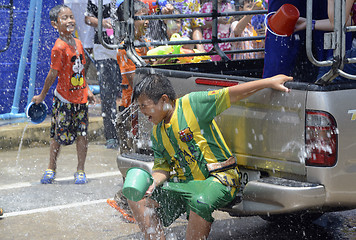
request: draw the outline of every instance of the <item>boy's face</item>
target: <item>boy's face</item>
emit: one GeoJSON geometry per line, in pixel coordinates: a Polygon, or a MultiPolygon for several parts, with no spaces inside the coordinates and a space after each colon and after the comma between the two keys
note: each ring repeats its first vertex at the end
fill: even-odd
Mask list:
{"type": "Polygon", "coordinates": [[[62,35],[67,36],[72,34],[75,30],[75,26],[76,22],[75,21],[74,16],[70,8],[62,8],[58,15],[57,22],[52,21],[51,23],[53,27],[57,29],[60,35],[62,35]]]}
{"type": "MultiPolygon", "coordinates": [[[[137,37],[141,37],[145,35],[146,30],[148,27],[148,20],[136,20],[134,24],[135,30],[135,36],[137,37]]],[[[148,14],[148,8],[143,8],[134,14],[137,16],[149,15],[148,14]]]]}
{"type": "Polygon", "coordinates": [[[254,3],[253,0],[249,0],[251,1],[245,1],[242,8],[242,11],[250,11],[252,8],[254,3]]]}
{"type": "Polygon", "coordinates": [[[154,101],[149,98],[145,95],[140,95],[137,100],[137,103],[139,107],[141,112],[147,117],[149,121],[156,125],[160,123],[167,115],[167,111],[164,107],[165,103],[162,97],[161,98],[156,105],[154,101]]]}
{"type": "Polygon", "coordinates": [[[181,19],[168,19],[170,20],[165,20],[167,27],[167,34],[168,36],[172,36],[175,33],[179,33],[181,28],[181,19]]]}

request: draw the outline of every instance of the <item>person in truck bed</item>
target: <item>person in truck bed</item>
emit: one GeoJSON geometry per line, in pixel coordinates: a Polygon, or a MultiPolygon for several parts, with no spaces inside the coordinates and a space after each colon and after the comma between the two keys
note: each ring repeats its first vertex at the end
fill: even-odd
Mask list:
{"type": "MultiPolygon", "coordinates": [[[[265,41],[265,54],[264,61],[263,78],[274,76],[278,74],[283,74],[293,76],[295,82],[314,82],[316,79],[318,74],[319,68],[311,63],[307,57],[306,46],[306,35],[305,31],[300,31],[291,35],[290,37],[283,37],[277,36],[268,31],[267,30],[265,41]]],[[[293,0],[268,0],[268,13],[276,12],[283,4],[293,4],[299,11],[301,17],[306,17],[307,1],[293,0]]],[[[323,46],[324,36],[324,31],[313,31],[313,52],[318,60],[325,60],[330,53],[328,50],[324,50],[323,46]]],[[[327,18],[327,1],[323,0],[313,0],[313,19],[323,19],[327,18]]]]}
{"type": "Polygon", "coordinates": [[[152,171],[153,183],[148,189],[144,198],[138,202],[128,201],[137,222],[146,239],[165,239],[163,226],[168,226],[183,213],[187,213],[188,225],[186,232],[186,239],[207,239],[214,219],[212,215],[213,211],[226,205],[234,199],[239,189],[239,180],[236,160],[227,145],[214,119],[218,115],[228,108],[231,104],[247,97],[264,88],[272,88],[280,91],[289,92],[288,88],[283,85],[287,81],[291,81],[292,77],[281,75],[237,85],[219,90],[200,92],[194,92],[177,99],[175,91],[167,77],[156,74],[149,74],[142,77],[142,81],[135,85],[133,92],[132,101],[137,104],[141,111],[154,125],[151,138],[154,155],[154,165],[152,171]]]}
{"type": "MultiPolygon", "coordinates": [[[[334,0],[328,0],[328,18],[320,20],[312,20],[312,30],[329,31],[334,31],[334,0]]],[[[347,26],[355,25],[356,17],[356,2],[353,0],[346,0],[345,11],[345,21],[347,26]]],[[[346,53],[346,58],[356,58],[356,39],[353,35],[352,47],[346,53]]],[[[300,17],[295,27],[295,32],[301,31],[306,29],[306,18],[300,17]]],[[[350,64],[345,64],[343,71],[346,73],[354,75],[356,74],[356,66],[355,62],[350,64]]],[[[317,79],[319,79],[332,68],[329,66],[319,68],[319,73],[317,79]]],[[[341,76],[337,76],[333,81],[338,83],[354,81],[341,76]]],[[[330,61],[333,58],[329,58],[330,61]]]]}
{"type": "MultiPolygon", "coordinates": [[[[119,150],[122,152],[130,151],[132,147],[128,133],[131,126],[132,116],[130,108],[133,82],[136,66],[128,57],[125,49],[119,49],[117,52],[117,61],[121,71],[122,77],[122,99],[119,108],[119,113],[117,116],[117,126],[116,126],[121,145],[119,150]]],[[[122,195],[122,188],[115,194],[114,199],[107,199],[107,203],[112,207],[119,211],[123,218],[127,221],[132,223],[135,222],[127,203],[126,197],[122,195]]],[[[141,42],[149,42],[149,40],[145,38],[146,30],[148,26],[148,20],[136,20],[134,24],[135,28],[135,40],[141,42]]],[[[149,10],[144,2],[138,0],[134,0],[134,15],[139,16],[148,15],[149,10]]],[[[134,48],[139,56],[147,55],[147,53],[152,47],[145,46],[145,47],[134,48]]],[[[123,3],[116,10],[116,15],[124,14],[123,3]]]]}
{"type": "MultiPolygon", "coordinates": [[[[255,29],[251,23],[251,18],[252,20],[253,15],[244,15],[240,20],[232,22],[231,29],[230,38],[241,37],[252,37],[256,35],[260,36],[265,34],[265,28],[255,29]]],[[[264,48],[264,40],[256,40],[254,41],[240,41],[231,43],[232,47],[230,48],[233,50],[244,50],[264,48]]],[[[239,11],[263,10],[264,6],[258,6],[256,1],[246,0],[239,0],[239,11]]],[[[248,52],[244,53],[238,53],[233,55],[233,60],[249,59],[262,58],[264,57],[264,52],[248,52]]]]}

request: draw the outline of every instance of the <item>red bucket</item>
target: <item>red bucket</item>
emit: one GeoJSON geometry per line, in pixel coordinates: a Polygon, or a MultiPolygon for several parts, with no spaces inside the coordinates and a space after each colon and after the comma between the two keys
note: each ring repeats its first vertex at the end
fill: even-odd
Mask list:
{"type": "Polygon", "coordinates": [[[294,5],[290,4],[284,4],[279,8],[277,12],[272,12],[269,14],[274,14],[270,17],[267,16],[268,26],[268,30],[269,30],[274,34],[280,36],[288,36],[292,35],[294,31],[295,25],[300,15],[299,11],[294,5]]]}

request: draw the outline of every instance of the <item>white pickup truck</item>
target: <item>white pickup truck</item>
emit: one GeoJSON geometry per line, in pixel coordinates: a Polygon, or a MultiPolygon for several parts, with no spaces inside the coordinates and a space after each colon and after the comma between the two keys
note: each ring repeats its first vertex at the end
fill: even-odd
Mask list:
{"type": "MultiPolygon", "coordinates": [[[[215,119],[228,145],[237,159],[242,187],[240,193],[233,202],[222,210],[233,216],[248,216],[257,215],[267,220],[278,221],[292,218],[304,221],[315,219],[325,212],[356,208],[356,100],[356,82],[336,84],[332,81],[333,75],[344,74],[338,67],[342,65],[331,61],[317,62],[311,54],[310,61],[319,66],[333,66],[333,71],[315,83],[308,81],[289,82],[285,85],[292,90],[289,94],[267,89],[263,90],[246,99],[234,104],[215,119]]],[[[182,65],[178,64],[153,66],[146,65],[142,59],[133,53],[129,56],[137,65],[135,83],[141,80],[141,74],[156,72],[168,76],[179,96],[195,91],[212,90],[257,79],[262,77],[263,59],[198,63],[182,65]]],[[[129,167],[140,167],[150,170],[153,164],[153,158],[150,148],[150,131],[152,127],[132,106],[128,115],[133,116],[134,134],[129,129],[121,135],[123,145],[117,159],[119,169],[124,177],[129,167]]],[[[325,38],[326,45],[331,45],[336,59],[344,59],[345,51],[344,29],[340,17],[335,24],[336,31],[325,38]],[[333,42],[329,39],[340,39],[333,42]]],[[[128,53],[134,51],[131,31],[125,39],[128,53]]],[[[307,39],[311,42],[311,18],[308,18],[307,39]]],[[[133,18],[129,10],[127,18],[133,18]]],[[[311,44],[307,42],[307,48],[311,44]]]]}

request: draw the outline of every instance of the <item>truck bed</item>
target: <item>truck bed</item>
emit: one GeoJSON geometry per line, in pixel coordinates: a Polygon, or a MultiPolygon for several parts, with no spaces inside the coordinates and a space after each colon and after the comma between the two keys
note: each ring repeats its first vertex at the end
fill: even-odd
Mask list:
{"type": "MultiPolygon", "coordinates": [[[[356,134],[354,110],[356,106],[354,99],[356,92],[356,82],[350,81],[350,83],[321,85],[311,84],[309,79],[304,81],[298,80],[286,83],[287,87],[291,89],[290,93],[277,92],[271,89],[265,89],[233,105],[215,119],[228,145],[237,159],[239,168],[241,172],[241,182],[242,186],[241,197],[242,201],[238,201],[224,210],[235,216],[258,215],[289,214],[304,211],[330,211],[342,209],[356,208],[356,189],[353,184],[356,180],[356,149],[354,145],[354,138],[356,134]],[[337,136],[336,163],[332,166],[322,167],[305,164],[308,154],[306,127],[306,122],[311,113],[319,113],[324,114],[335,121],[337,136]]],[[[140,81],[142,74],[153,72],[163,74],[170,79],[179,97],[193,91],[201,91],[218,89],[231,84],[240,84],[260,78],[262,74],[263,59],[251,60],[212,63],[214,62],[182,65],[166,65],[142,67],[136,70],[135,82],[140,81]]],[[[149,147],[151,125],[146,122],[143,116],[139,116],[139,132],[135,141],[139,144],[134,153],[124,153],[118,156],[117,162],[120,170],[124,175],[130,167],[138,166],[151,170],[153,163],[153,158],[150,154],[149,147]]]]}

